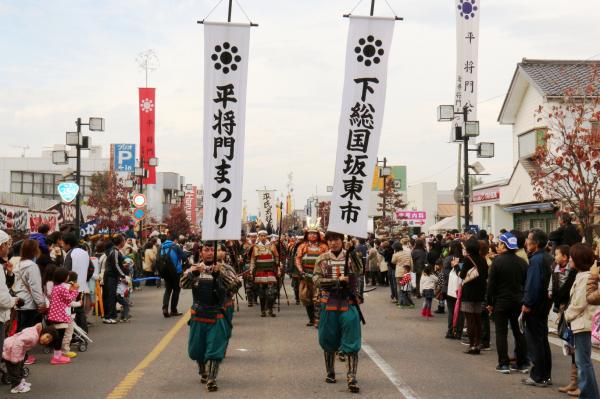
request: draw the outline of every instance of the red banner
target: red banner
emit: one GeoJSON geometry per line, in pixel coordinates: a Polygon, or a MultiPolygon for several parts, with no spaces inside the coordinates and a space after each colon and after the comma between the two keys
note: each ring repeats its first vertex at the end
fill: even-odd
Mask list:
{"type": "Polygon", "coordinates": [[[143,184],[156,184],[156,171],[154,166],[148,166],[149,159],[155,157],[155,88],[139,88],[140,129],[140,156],[143,161],[143,167],[148,170],[148,177],[143,180],[143,184]]]}
{"type": "Polygon", "coordinates": [[[186,191],[184,199],[184,208],[188,219],[193,226],[197,224],[196,212],[197,202],[196,190],[196,186],[192,186],[192,191],[186,191]]]}

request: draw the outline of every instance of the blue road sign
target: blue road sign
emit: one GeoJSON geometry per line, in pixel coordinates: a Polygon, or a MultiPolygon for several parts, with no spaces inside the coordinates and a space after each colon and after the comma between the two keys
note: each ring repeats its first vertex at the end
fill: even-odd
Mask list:
{"type": "Polygon", "coordinates": [[[136,148],[135,144],[114,144],[114,170],[118,172],[135,172],[135,162],[136,148]]]}

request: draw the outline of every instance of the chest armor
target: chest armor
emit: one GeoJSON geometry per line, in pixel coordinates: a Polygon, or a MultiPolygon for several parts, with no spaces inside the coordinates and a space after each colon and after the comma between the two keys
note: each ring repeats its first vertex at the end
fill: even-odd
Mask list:
{"type": "Polygon", "coordinates": [[[313,245],[308,244],[306,251],[302,258],[302,265],[304,270],[306,271],[313,272],[317,259],[320,255],[320,248],[319,244],[313,245]]]}
{"type": "Polygon", "coordinates": [[[206,273],[200,273],[199,276],[195,277],[192,288],[192,294],[193,298],[194,306],[213,306],[218,305],[218,300],[214,293],[214,278],[212,274],[206,273]]]}
{"type": "Polygon", "coordinates": [[[345,275],[345,259],[338,260],[330,259],[325,262],[325,266],[323,272],[325,278],[331,279],[335,279],[339,280],[340,277],[345,275]]]}
{"type": "Polygon", "coordinates": [[[270,270],[275,269],[275,258],[273,253],[268,246],[256,246],[256,253],[255,262],[257,271],[270,270]]]}

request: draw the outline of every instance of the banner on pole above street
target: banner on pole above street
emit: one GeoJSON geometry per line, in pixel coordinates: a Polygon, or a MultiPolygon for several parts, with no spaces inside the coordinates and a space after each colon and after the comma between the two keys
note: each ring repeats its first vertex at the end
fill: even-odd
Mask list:
{"type": "Polygon", "coordinates": [[[204,21],[204,117],[203,140],[203,187],[204,191],[203,208],[202,239],[209,240],[239,239],[241,234],[242,198],[246,97],[250,25],[208,22],[204,21]]]}
{"type": "Polygon", "coordinates": [[[143,184],[156,184],[156,167],[149,164],[150,158],[155,158],[155,110],[156,106],[155,99],[155,88],[139,88],[139,97],[140,125],[140,156],[143,161],[143,165],[144,169],[148,170],[148,176],[142,179],[143,184]]]}
{"type": "Polygon", "coordinates": [[[367,237],[369,197],[378,150],[385,100],[388,61],[395,20],[391,18],[350,16],[347,46],[344,86],[338,136],[334,183],[329,224],[328,230],[359,237],[367,237]]]}
{"type": "MultiPolygon", "coordinates": [[[[468,120],[473,121],[477,121],[478,68],[479,70],[478,57],[479,29],[479,24],[481,8],[481,0],[452,0],[455,4],[456,18],[457,70],[455,92],[455,103],[454,101],[455,112],[462,112],[465,106],[469,109],[468,120]]],[[[452,124],[451,137],[451,142],[456,141],[455,132],[455,127],[458,126],[464,127],[463,116],[457,114],[452,124]]],[[[475,144],[476,138],[472,137],[468,139],[470,144],[475,144]]]]}
{"type": "Polygon", "coordinates": [[[273,232],[277,228],[276,224],[274,211],[275,201],[275,196],[276,190],[257,190],[259,205],[259,217],[265,228],[266,228],[270,225],[273,232]]]}

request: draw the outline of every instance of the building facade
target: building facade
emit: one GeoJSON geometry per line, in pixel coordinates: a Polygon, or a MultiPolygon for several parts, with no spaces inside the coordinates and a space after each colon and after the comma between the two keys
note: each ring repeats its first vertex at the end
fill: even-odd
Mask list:
{"type": "Polygon", "coordinates": [[[547,127],[536,115],[536,111],[541,107],[546,110],[561,104],[566,89],[577,88],[591,80],[595,68],[599,67],[600,63],[596,61],[582,61],[534,60],[524,59],[517,66],[498,118],[499,124],[512,125],[512,143],[513,167],[511,176],[506,180],[474,187],[472,199],[473,207],[473,223],[495,234],[502,228],[510,229],[514,228],[522,231],[539,228],[548,232],[558,228],[556,213],[560,208],[560,200],[547,195],[541,202],[535,197],[532,179],[534,167],[532,158],[538,146],[546,146],[544,137],[547,127]]]}

